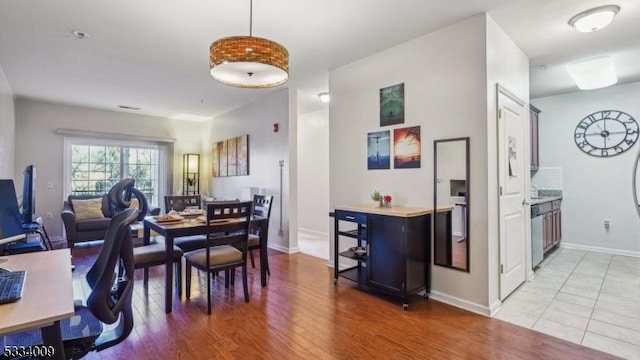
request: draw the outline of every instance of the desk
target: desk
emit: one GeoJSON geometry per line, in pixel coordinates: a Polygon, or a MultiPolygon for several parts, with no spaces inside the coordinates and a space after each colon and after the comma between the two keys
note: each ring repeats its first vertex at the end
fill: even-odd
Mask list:
{"type": "Polygon", "coordinates": [[[71,261],[69,248],[44,252],[30,253],[10,256],[6,257],[7,261],[1,264],[2,267],[14,270],[27,270],[22,299],[16,302],[0,305],[0,335],[41,327],[44,343],[55,347],[54,359],[65,359],[60,326],[60,320],[71,317],[74,313],[71,261]]]}
{"type": "MultiPolygon", "coordinates": [[[[215,232],[215,230],[210,231],[205,222],[200,221],[194,218],[185,220],[178,223],[168,223],[164,224],[156,222],[152,216],[146,216],[143,223],[144,229],[144,243],[149,245],[151,229],[152,230],[165,237],[166,254],[165,265],[165,312],[169,314],[172,310],[173,285],[173,258],[172,251],[174,243],[174,239],[178,237],[198,235],[205,235],[210,232],[215,232]]],[[[261,283],[262,287],[266,286],[267,243],[268,227],[268,218],[253,216],[251,222],[251,229],[260,228],[260,261],[261,283]]],[[[211,226],[215,229],[215,224],[211,226]]]]}

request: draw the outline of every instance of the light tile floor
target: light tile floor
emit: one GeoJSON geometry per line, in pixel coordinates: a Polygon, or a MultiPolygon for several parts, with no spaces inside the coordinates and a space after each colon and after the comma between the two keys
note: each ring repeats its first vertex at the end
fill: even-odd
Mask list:
{"type": "Polygon", "coordinates": [[[496,318],[592,348],[628,359],[640,359],[640,258],[612,255],[560,248],[544,260],[532,281],[525,283],[507,298],[496,318]]]}
{"type": "Polygon", "coordinates": [[[319,234],[301,230],[298,233],[298,245],[300,252],[319,258],[326,260],[328,260],[330,251],[329,244],[330,246],[328,236],[324,236],[319,234]]]}

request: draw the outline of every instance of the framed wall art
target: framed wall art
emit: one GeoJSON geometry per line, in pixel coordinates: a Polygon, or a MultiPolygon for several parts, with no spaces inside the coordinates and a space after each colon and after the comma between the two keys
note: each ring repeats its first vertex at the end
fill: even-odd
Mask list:
{"type": "Polygon", "coordinates": [[[212,150],[212,177],[239,176],[244,176],[249,175],[249,138],[247,134],[240,136],[220,141],[213,145],[212,150]]]}
{"type": "Polygon", "coordinates": [[[399,124],[404,124],[404,83],[380,89],[380,126],[385,126],[399,124]]]}
{"type": "Polygon", "coordinates": [[[415,126],[413,127],[394,129],[394,140],[393,144],[394,154],[394,168],[398,169],[403,168],[403,169],[410,168],[421,168],[421,151],[420,126],[415,126]]]}
{"type": "Polygon", "coordinates": [[[376,169],[390,169],[390,130],[373,132],[367,134],[367,167],[369,170],[376,169]]]}

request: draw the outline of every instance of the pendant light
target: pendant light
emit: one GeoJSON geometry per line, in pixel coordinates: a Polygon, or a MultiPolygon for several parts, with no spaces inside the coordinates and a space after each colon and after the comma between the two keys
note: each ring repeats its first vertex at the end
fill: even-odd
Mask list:
{"type": "Polygon", "coordinates": [[[247,88],[264,88],[273,87],[283,84],[288,80],[289,58],[287,49],[278,43],[267,39],[252,36],[252,0],[250,0],[250,19],[249,36],[237,36],[222,38],[212,43],[210,47],[210,74],[215,80],[228,85],[247,88]]]}

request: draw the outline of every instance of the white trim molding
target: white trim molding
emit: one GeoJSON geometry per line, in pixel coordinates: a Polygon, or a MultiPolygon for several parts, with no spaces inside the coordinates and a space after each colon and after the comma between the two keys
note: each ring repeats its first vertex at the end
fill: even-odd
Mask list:
{"type": "Polygon", "coordinates": [[[280,252],[288,254],[297,253],[299,252],[299,248],[297,247],[290,248],[282,246],[283,245],[273,244],[268,244],[268,248],[270,248],[280,252]]]}
{"type": "Polygon", "coordinates": [[[130,141],[144,141],[148,142],[169,143],[175,143],[177,139],[173,138],[169,138],[148,136],[143,136],[126,134],[114,133],[100,132],[70,129],[59,128],[55,130],[56,134],[75,137],[108,139],[130,141]]]}
{"type": "Polygon", "coordinates": [[[592,246],[582,245],[583,244],[567,243],[563,241],[559,244],[561,248],[580,250],[596,252],[608,254],[613,255],[617,255],[633,257],[640,258],[640,252],[636,251],[624,250],[592,246]]]}
{"type": "Polygon", "coordinates": [[[429,296],[431,299],[457,307],[477,314],[489,317],[493,316],[501,307],[502,302],[498,301],[489,307],[479,304],[468,301],[460,298],[436,291],[432,290],[429,296]]]}
{"type": "Polygon", "coordinates": [[[299,233],[308,233],[308,234],[320,237],[323,237],[327,239],[328,242],[330,234],[328,232],[324,232],[316,230],[305,228],[299,227],[298,230],[299,233]]]}

